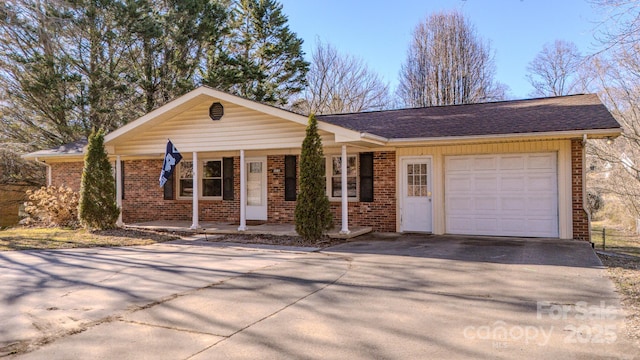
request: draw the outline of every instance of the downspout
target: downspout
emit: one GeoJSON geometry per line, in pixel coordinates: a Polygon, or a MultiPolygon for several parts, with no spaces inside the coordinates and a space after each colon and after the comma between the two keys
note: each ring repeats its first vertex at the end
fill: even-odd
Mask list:
{"type": "Polygon", "coordinates": [[[586,182],[587,178],[586,176],[587,172],[586,165],[586,154],[587,134],[583,134],[582,147],[583,150],[581,158],[582,164],[582,191],[583,203],[582,207],[584,212],[586,213],[587,217],[588,225],[587,223],[588,231],[588,236],[587,241],[591,242],[591,215],[587,205],[588,204],[588,200],[586,186],[586,182]]]}
{"type": "Polygon", "coordinates": [[[51,166],[44,161],[39,160],[38,156],[37,158],[36,156],[35,161],[46,166],[47,186],[51,186],[52,182],[52,177],[51,166]]]}

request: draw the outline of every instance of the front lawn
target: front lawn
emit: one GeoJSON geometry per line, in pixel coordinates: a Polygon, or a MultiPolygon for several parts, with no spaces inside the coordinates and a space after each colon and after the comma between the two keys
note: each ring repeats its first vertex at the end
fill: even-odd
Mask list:
{"type": "Polygon", "coordinates": [[[0,230],[0,251],[46,249],[63,249],[72,248],[126,246],[145,245],[177,239],[176,236],[147,231],[118,229],[102,231],[89,231],[82,229],[75,230],[71,229],[51,228],[29,228],[17,227],[4,230],[0,230]]]}

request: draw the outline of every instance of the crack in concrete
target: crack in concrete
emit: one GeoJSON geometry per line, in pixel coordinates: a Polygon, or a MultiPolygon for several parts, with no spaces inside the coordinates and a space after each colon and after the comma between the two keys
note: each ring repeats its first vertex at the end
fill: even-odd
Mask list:
{"type": "Polygon", "coordinates": [[[348,268],[334,280],[325,284],[325,285],[301,297],[277,310],[239,329],[227,336],[225,336],[221,339],[213,344],[197,352],[186,358],[186,360],[190,359],[208,350],[242,332],[266,320],[295,305],[311,296],[324,290],[330,286],[334,285],[340,281],[352,268],[353,259],[349,257],[329,254],[321,254],[329,257],[333,257],[342,259],[348,262],[348,268]]]}
{"type": "MultiPolygon", "coordinates": [[[[296,260],[297,258],[292,258],[275,263],[250,270],[244,273],[215,282],[202,287],[196,288],[180,293],[171,294],[162,298],[143,305],[136,306],[126,309],[118,314],[114,314],[95,320],[80,324],[75,328],[63,330],[32,339],[19,340],[5,346],[0,347],[0,357],[11,355],[25,354],[37,350],[43,346],[66,337],[80,333],[97,326],[115,321],[125,321],[122,319],[125,315],[151,308],[157,305],[163,304],[178,298],[190,295],[207,289],[211,289],[224,284],[229,281],[248,276],[284,263],[296,260]]],[[[208,335],[221,336],[223,340],[275,314],[338,281],[341,277],[345,275],[349,269],[336,280],[275,312],[235,332],[228,336],[204,333],[208,335]]],[[[100,282],[112,277],[125,271],[128,268],[123,268],[104,278],[100,282]]],[[[342,258],[350,262],[353,260],[343,256],[328,254],[321,254],[329,257],[342,258]]],[[[61,296],[63,297],[80,290],[73,290],[61,296]]],[[[299,253],[307,255],[309,253],[299,253]]]]}

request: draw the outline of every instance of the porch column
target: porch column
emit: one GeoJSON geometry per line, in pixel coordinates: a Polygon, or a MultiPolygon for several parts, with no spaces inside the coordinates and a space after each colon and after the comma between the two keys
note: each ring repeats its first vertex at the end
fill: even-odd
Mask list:
{"type": "Polygon", "coordinates": [[[193,178],[192,183],[192,187],[193,191],[192,198],[193,209],[192,218],[192,224],[190,228],[196,230],[199,226],[199,192],[198,159],[198,154],[194,150],[193,154],[192,163],[193,168],[192,173],[193,178]]]}
{"type": "Polygon", "coordinates": [[[348,196],[347,165],[347,150],[346,145],[342,145],[341,164],[341,203],[342,207],[341,211],[342,219],[342,225],[341,229],[340,234],[349,234],[350,232],[348,225],[348,196]]]}
{"type": "Polygon", "coordinates": [[[240,224],[237,231],[247,231],[246,220],[246,197],[247,193],[246,184],[246,173],[245,154],[244,150],[240,150],[240,224]]]}
{"type": "Polygon", "coordinates": [[[122,215],[122,185],[123,187],[122,180],[122,167],[121,158],[119,154],[116,158],[116,167],[115,171],[116,181],[116,202],[119,209],[119,215],[116,224],[119,228],[123,226],[122,215]]]}

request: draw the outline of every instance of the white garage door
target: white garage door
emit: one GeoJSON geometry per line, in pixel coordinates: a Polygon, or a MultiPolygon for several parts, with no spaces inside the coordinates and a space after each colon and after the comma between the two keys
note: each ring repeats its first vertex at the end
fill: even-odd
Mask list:
{"type": "Polygon", "coordinates": [[[445,158],[445,204],[447,233],[456,234],[539,237],[558,237],[557,158],[556,153],[532,153],[530,154],[515,154],[451,156],[445,158]]]}

